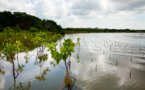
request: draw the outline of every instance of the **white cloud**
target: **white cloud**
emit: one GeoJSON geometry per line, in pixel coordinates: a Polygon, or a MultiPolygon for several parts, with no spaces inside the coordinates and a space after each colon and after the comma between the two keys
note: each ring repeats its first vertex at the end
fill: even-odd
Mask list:
{"type": "Polygon", "coordinates": [[[35,11],[33,9],[34,5],[29,1],[31,0],[0,0],[0,11],[5,11],[3,10],[7,11],[5,10],[9,11],[16,12],[14,11],[26,12],[33,15],[35,14],[35,11]]]}
{"type": "Polygon", "coordinates": [[[64,0],[40,0],[42,1],[38,1],[40,2],[36,4],[34,10],[36,11],[36,15],[42,18],[53,19],[60,19],[64,16],[65,10],[65,5],[66,5],[64,0]]]}

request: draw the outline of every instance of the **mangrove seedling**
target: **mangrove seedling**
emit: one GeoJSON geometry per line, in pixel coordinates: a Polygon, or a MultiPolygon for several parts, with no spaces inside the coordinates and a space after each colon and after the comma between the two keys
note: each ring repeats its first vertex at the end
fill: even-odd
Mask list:
{"type": "Polygon", "coordinates": [[[70,80],[70,77],[73,77],[69,75],[69,71],[68,66],[71,63],[69,59],[69,64],[68,63],[67,65],[67,60],[67,58],[71,56],[72,52],[74,52],[75,43],[73,43],[71,39],[64,39],[63,46],[60,47],[60,51],[57,50],[56,47],[58,45],[52,42],[51,44],[48,44],[47,48],[48,46],[48,51],[50,51],[53,59],[57,62],[58,65],[60,61],[63,60],[65,64],[66,70],[66,75],[64,79],[66,79],[64,81],[68,80],[67,81],[67,85],[68,87],[72,87],[72,84],[70,80]]]}

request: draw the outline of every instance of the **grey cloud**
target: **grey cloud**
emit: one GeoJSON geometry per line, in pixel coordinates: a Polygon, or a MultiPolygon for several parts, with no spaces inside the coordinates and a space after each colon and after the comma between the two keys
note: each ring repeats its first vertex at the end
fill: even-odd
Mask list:
{"type": "Polygon", "coordinates": [[[114,10],[119,11],[130,11],[137,12],[141,10],[145,5],[145,0],[110,0],[113,4],[114,2],[114,10]]]}
{"type": "Polygon", "coordinates": [[[87,16],[90,12],[100,10],[101,8],[99,0],[91,0],[93,1],[85,0],[79,0],[75,2],[74,2],[71,8],[72,10],[72,12],[74,15],[87,16]]]}
{"type": "Polygon", "coordinates": [[[73,10],[73,14],[76,15],[84,16],[88,15],[90,11],[83,9],[75,9],[77,10],[73,10]]]}

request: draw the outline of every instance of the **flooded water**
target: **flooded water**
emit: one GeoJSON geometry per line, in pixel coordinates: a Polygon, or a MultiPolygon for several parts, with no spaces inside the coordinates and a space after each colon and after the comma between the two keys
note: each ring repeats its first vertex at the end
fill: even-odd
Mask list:
{"type": "MultiPolygon", "coordinates": [[[[71,90],[145,90],[145,35],[138,33],[87,33],[85,34],[67,34],[62,38],[71,38],[75,43],[77,40],[77,38],[80,38],[80,46],[75,46],[75,51],[72,55],[70,59],[71,59],[71,64],[70,71],[72,76],[76,78],[75,86],[71,90]]],[[[65,65],[63,59],[58,66],[51,57],[51,55],[47,48],[42,52],[37,52],[38,48],[37,48],[27,54],[25,53],[20,53],[15,59],[15,68],[19,70],[19,75],[14,79],[12,69],[13,65],[11,61],[0,60],[0,90],[19,90],[23,89],[38,90],[59,90],[62,84],[63,80],[65,76],[65,65]]],[[[63,84],[62,90],[67,90],[63,84]]],[[[56,47],[59,48],[60,44],[56,47]]],[[[61,42],[56,42],[59,44],[61,42]]]]}

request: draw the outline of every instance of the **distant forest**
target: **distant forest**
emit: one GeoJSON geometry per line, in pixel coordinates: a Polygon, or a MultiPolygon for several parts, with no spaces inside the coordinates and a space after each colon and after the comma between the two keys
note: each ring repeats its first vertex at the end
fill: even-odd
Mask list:
{"type": "Polygon", "coordinates": [[[15,12],[11,13],[10,11],[2,11],[4,12],[0,12],[0,32],[1,32],[7,27],[11,27],[18,32],[20,31],[18,30],[24,30],[32,32],[47,31],[55,33],[61,33],[59,34],[70,33],[81,33],[85,32],[83,33],[98,32],[145,32],[145,30],[138,30],[122,29],[116,29],[100,28],[72,28],[74,27],[70,28],[63,28],[54,21],[52,20],[48,20],[42,19],[44,20],[39,19],[38,17],[27,14],[24,12],[15,12]]]}
{"type": "Polygon", "coordinates": [[[67,33],[87,33],[85,32],[89,33],[98,32],[103,32],[107,33],[111,32],[109,33],[113,32],[111,33],[116,32],[124,32],[124,33],[137,32],[138,33],[143,32],[144,34],[145,30],[138,30],[124,29],[115,29],[101,28],[64,28],[64,32],[67,33]]]}

